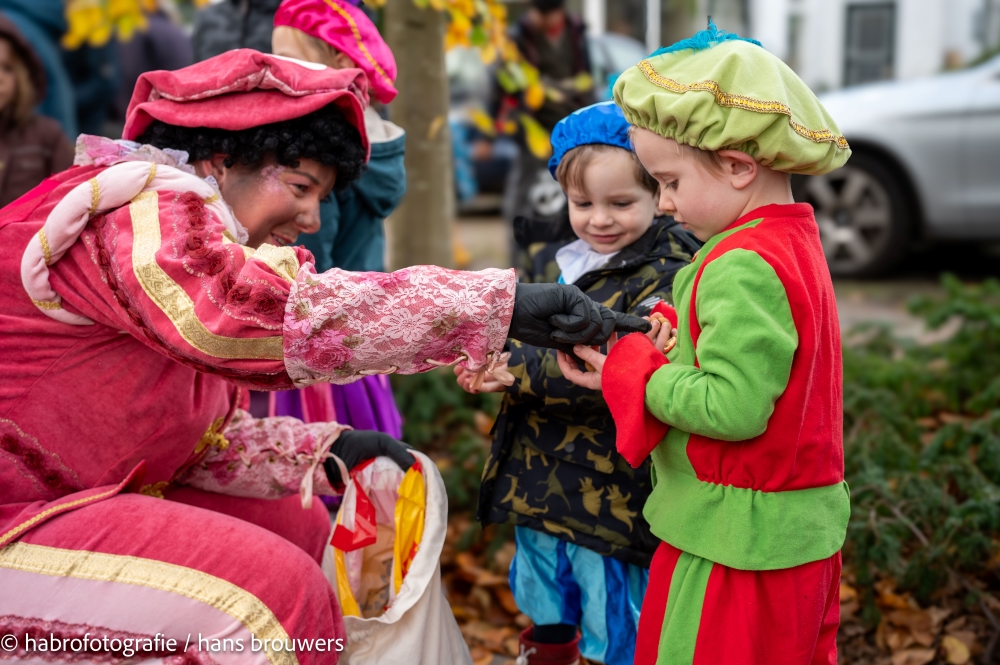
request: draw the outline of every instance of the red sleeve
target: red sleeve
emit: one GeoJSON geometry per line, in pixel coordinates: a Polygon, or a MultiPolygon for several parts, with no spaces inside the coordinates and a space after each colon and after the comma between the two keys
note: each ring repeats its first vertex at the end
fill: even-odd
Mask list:
{"type": "Polygon", "coordinates": [[[646,386],[654,372],[669,362],[666,358],[645,335],[635,333],[626,336],[613,346],[606,360],[602,374],[602,392],[614,419],[617,431],[616,446],[619,452],[633,468],[637,468],[661,441],[670,427],[654,417],[645,405],[646,386]]]}

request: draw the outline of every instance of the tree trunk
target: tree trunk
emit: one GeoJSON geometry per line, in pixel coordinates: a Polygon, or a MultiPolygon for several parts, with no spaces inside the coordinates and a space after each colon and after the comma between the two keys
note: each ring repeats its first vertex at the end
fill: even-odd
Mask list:
{"type": "Polygon", "coordinates": [[[448,124],[448,87],[444,55],[445,12],[416,8],[412,0],[388,0],[385,9],[384,36],[394,54],[398,70],[396,84],[399,94],[392,104],[392,120],[406,130],[406,149],[405,160],[407,191],[399,207],[387,221],[389,267],[394,269],[421,264],[431,264],[451,267],[453,260],[452,229],[455,208],[450,134],[448,124]]]}

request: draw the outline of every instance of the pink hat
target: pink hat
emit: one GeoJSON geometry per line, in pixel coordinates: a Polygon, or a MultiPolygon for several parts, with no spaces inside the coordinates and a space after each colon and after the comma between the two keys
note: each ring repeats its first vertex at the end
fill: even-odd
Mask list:
{"type": "Polygon", "coordinates": [[[247,48],[230,51],[185,68],[173,71],[153,71],[142,74],[137,82],[127,111],[123,139],[136,140],[155,119],[176,126],[240,130],[301,117],[333,103],[340,107],[346,118],[360,133],[365,150],[370,149],[363,116],[367,101],[367,82],[357,69],[338,70],[262,53],[247,48]]]}
{"type": "Polygon", "coordinates": [[[349,56],[359,68],[365,72],[369,79],[373,96],[383,103],[389,103],[397,94],[394,84],[397,73],[396,65],[392,52],[379,33],[376,27],[363,11],[347,0],[284,0],[276,11],[274,26],[286,26],[297,29],[326,43],[349,56]]]}

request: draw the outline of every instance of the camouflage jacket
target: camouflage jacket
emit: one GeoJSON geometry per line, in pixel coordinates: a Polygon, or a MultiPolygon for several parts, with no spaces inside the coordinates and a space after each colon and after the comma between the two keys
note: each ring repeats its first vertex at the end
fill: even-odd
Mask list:
{"type": "MultiPolygon", "coordinates": [[[[485,465],[477,517],[484,522],[507,522],[539,530],[620,560],[648,567],[658,542],[642,516],[642,507],[651,490],[649,462],[634,471],[615,449],[615,425],[601,393],[576,386],[562,377],[552,350],[510,342],[509,370],[517,379],[505,394],[495,427],[491,453],[485,465]]],[[[649,231],[600,269],[584,274],[575,283],[589,296],[616,311],[627,311],[644,317],[660,299],[670,302],[672,281],[677,270],[689,263],[700,243],[669,218],[658,218],[649,231]]],[[[556,251],[570,241],[531,243],[530,234],[520,233],[517,241],[526,246],[529,263],[522,277],[528,281],[555,282],[561,273],[555,260],[556,251]]]]}

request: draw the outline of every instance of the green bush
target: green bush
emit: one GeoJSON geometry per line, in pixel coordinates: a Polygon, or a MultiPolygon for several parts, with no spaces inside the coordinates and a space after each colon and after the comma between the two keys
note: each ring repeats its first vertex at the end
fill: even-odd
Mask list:
{"type": "Polygon", "coordinates": [[[994,280],[968,287],[952,276],[944,277],[945,299],[918,298],[911,302],[910,311],[922,317],[931,330],[949,323],[958,327],[946,340],[927,345],[896,340],[884,329],[857,330],[851,337],[865,339],[856,345],[844,345],[844,419],[846,476],[852,490],[852,510],[844,561],[863,593],[863,618],[874,624],[878,617],[872,590],[875,579],[892,578],[924,604],[947,583],[961,583],[972,591],[971,579],[978,580],[976,587],[997,587],[997,554],[1000,549],[1000,283],[994,280]]]}

